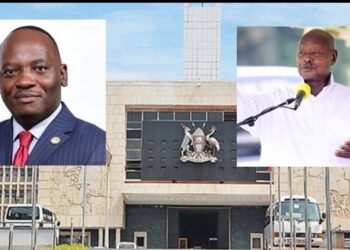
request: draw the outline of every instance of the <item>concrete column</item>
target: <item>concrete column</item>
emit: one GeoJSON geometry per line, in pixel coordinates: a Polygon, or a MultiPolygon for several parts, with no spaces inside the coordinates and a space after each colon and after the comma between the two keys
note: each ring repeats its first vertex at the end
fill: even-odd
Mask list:
{"type": "Polygon", "coordinates": [[[121,240],[121,228],[116,228],[116,246],[121,240]]]}
{"type": "Polygon", "coordinates": [[[99,247],[103,247],[103,228],[98,228],[98,245],[99,247]]]}

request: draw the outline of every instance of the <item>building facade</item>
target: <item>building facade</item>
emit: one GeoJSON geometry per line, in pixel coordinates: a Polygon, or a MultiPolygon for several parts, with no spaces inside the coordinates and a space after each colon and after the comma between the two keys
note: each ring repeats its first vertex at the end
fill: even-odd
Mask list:
{"type": "MultiPolygon", "coordinates": [[[[235,83],[222,81],[212,82],[179,82],[112,81],[107,83],[107,141],[112,157],[108,167],[87,167],[85,210],[85,224],[87,243],[92,246],[106,246],[115,247],[118,241],[134,241],[140,246],[151,248],[168,248],[189,247],[244,249],[250,249],[252,245],[262,247],[262,236],[266,209],[269,204],[269,172],[264,168],[236,168],[235,163],[235,144],[233,140],[235,133],[235,88],[235,83]],[[200,163],[182,162],[181,144],[185,134],[182,124],[192,129],[201,128],[206,136],[214,125],[217,129],[213,136],[220,143],[220,150],[216,153],[217,161],[200,163]]],[[[40,166],[38,171],[37,194],[37,202],[55,212],[61,222],[60,235],[70,235],[72,229],[75,236],[81,236],[83,224],[84,190],[84,168],[80,166],[61,167],[55,166],[40,166]]],[[[350,203],[350,171],[346,168],[331,168],[331,220],[334,231],[333,247],[343,248],[349,243],[350,223],[349,219],[350,203]]],[[[31,203],[32,171],[30,167],[20,168],[1,166],[0,170],[1,206],[2,216],[9,203],[31,203]]],[[[308,169],[308,194],[318,200],[321,207],[321,212],[325,212],[324,167],[308,169]]],[[[293,194],[303,194],[303,168],[292,168],[293,194]]],[[[281,195],[289,195],[288,173],[286,168],[281,168],[281,195]]],[[[272,192],[274,200],[278,196],[277,173],[276,168],[273,173],[272,192]]]]}
{"type": "MultiPolygon", "coordinates": [[[[84,227],[88,246],[113,246],[122,241],[134,241],[141,248],[155,248],[262,249],[265,212],[270,203],[270,189],[273,200],[277,197],[277,170],[273,171],[271,183],[268,168],[236,167],[236,82],[220,81],[220,4],[197,5],[184,4],[184,81],[107,81],[107,148],[111,156],[108,166],[85,167],[79,166],[39,166],[37,188],[37,202],[55,212],[61,222],[60,235],[81,237],[84,227]]],[[[331,218],[334,231],[334,247],[343,248],[350,242],[350,171],[345,168],[331,168],[331,218]]],[[[18,168],[0,166],[0,210],[2,219],[6,208],[11,203],[31,203],[32,181],[32,167],[18,168]]],[[[308,171],[308,193],[319,201],[321,210],[325,212],[324,168],[313,168],[308,171]]],[[[293,194],[303,194],[303,169],[293,167],[293,194]]],[[[287,168],[281,170],[281,194],[289,194],[287,168]]]]}
{"type": "Polygon", "coordinates": [[[121,241],[135,241],[140,246],[147,248],[176,248],[180,247],[225,248],[249,248],[250,237],[257,234],[262,234],[264,213],[269,200],[268,174],[265,169],[247,168],[237,168],[235,161],[235,101],[234,94],[236,85],[232,82],[219,81],[199,82],[174,81],[168,82],[153,82],[131,81],[129,82],[109,82],[107,93],[108,130],[113,132],[108,135],[108,143],[112,153],[112,166],[117,169],[118,173],[120,191],[118,200],[117,225],[120,235],[116,237],[121,241]],[[192,129],[203,128],[204,134],[208,134],[213,125],[217,129],[214,135],[220,145],[220,150],[216,154],[217,159],[215,163],[209,162],[197,163],[181,161],[181,143],[184,137],[183,124],[192,129]]]}

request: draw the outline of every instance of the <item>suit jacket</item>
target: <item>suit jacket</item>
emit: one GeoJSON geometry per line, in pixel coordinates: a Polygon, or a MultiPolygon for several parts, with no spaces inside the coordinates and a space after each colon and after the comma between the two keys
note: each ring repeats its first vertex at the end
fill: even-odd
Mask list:
{"type": "MultiPolygon", "coordinates": [[[[62,109],[53,121],[49,125],[39,139],[30,154],[26,165],[106,165],[106,132],[92,124],[76,118],[68,109],[66,105],[62,102],[62,109]],[[56,143],[51,139],[55,137],[56,143]]],[[[12,118],[0,123],[0,165],[12,165],[13,143],[13,127],[12,118]]]]}

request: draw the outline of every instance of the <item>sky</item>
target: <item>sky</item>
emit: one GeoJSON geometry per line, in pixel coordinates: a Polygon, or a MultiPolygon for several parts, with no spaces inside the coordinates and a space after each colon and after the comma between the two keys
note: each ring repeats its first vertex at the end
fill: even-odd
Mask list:
{"type": "MultiPolygon", "coordinates": [[[[180,3],[39,3],[1,3],[0,8],[0,19],[99,19],[106,20],[107,26],[107,80],[183,80],[183,19],[184,5],[180,3]]],[[[349,15],[350,7],[349,3],[267,3],[222,3],[221,8],[221,71],[220,80],[227,80],[232,81],[236,80],[236,26],[350,26],[350,19],[349,15]]],[[[94,39],[94,32],[91,30],[91,39],[94,39]]]]}

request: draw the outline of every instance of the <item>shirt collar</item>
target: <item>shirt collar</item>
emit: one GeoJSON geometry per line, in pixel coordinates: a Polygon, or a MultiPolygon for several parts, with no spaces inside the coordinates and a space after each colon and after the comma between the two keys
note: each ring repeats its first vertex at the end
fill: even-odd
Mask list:
{"type": "MultiPolygon", "coordinates": [[[[318,98],[325,95],[330,92],[332,88],[333,90],[334,85],[335,85],[333,74],[331,73],[328,84],[322,88],[321,92],[315,97],[316,96],[311,95],[309,96],[313,99],[318,98]]],[[[303,78],[302,81],[304,81],[303,78]]]]}
{"type": "Polygon", "coordinates": [[[335,84],[334,83],[334,79],[332,74],[331,74],[328,84],[322,88],[321,92],[315,97],[318,98],[318,99],[323,97],[327,95],[328,95],[328,94],[333,88],[335,84]]]}
{"type": "Polygon", "coordinates": [[[327,91],[333,87],[334,85],[334,79],[333,74],[331,74],[328,84],[325,86],[324,87],[321,92],[326,91],[327,91]]]}
{"type": "MultiPolygon", "coordinates": [[[[35,138],[38,140],[48,126],[55,118],[58,115],[62,108],[62,104],[60,103],[56,110],[48,117],[39,123],[29,130],[34,137],[35,138]]],[[[13,141],[15,141],[17,137],[20,132],[26,130],[15,120],[17,119],[13,118],[13,141]]]]}

